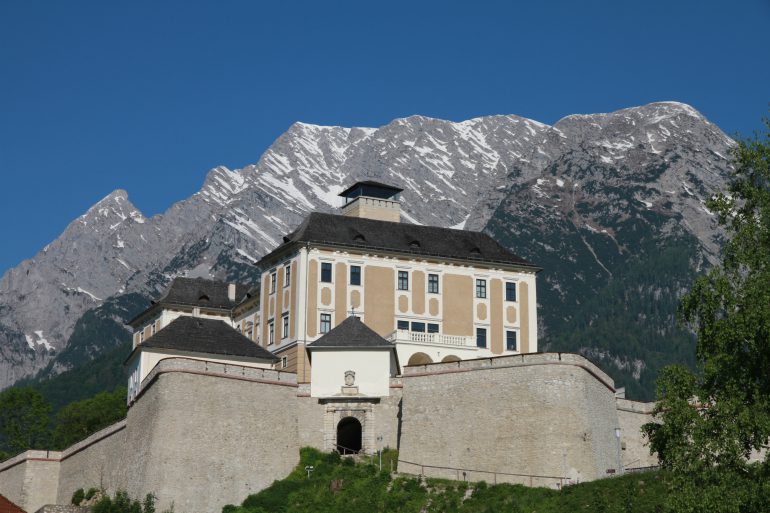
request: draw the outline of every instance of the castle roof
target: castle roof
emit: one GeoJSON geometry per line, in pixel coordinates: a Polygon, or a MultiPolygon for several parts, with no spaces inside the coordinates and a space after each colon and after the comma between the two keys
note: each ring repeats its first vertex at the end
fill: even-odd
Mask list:
{"type": "Polygon", "coordinates": [[[350,198],[357,196],[364,195],[385,198],[389,198],[403,191],[403,189],[398,187],[370,180],[358,181],[337,195],[341,197],[350,198]]]}
{"type": "Polygon", "coordinates": [[[307,350],[334,348],[385,348],[390,349],[395,348],[393,344],[382,337],[366,325],[357,316],[350,316],[333,329],[318,339],[307,346],[307,350]]]}
{"type": "Polygon", "coordinates": [[[272,361],[278,361],[273,354],[249,339],[221,320],[187,316],[183,316],[174,320],[167,326],[137,346],[126,361],[130,360],[136,351],[143,348],[169,349],[190,352],[261,359],[272,361]]]}
{"type": "Polygon", "coordinates": [[[509,251],[485,233],[386,221],[364,218],[315,212],[308,215],[300,226],[293,232],[285,236],[282,244],[261,259],[257,264],[263,268],[270,266],[275,257],[291,246],[301,243],[310,243],[374,251],[386,251],[432,257],[444,258],[511,265],[539,270],[535,265],[509,251]]]}
{"type": "Polygon", "coordinates": [[[171,303],[213,308],[230,309],[240,303],[249,291],[250,285],[236,284],[235,300],[230,300],[228,293],[229,283],[199,278],[176,277],[172,282],[164,296],[159,299],[158,303],[171,303]]]}
{"type": "Polygon", "coordinates": [[[130,326],[156,309],[160,305],[166,305],[170,304],[224,310],[230,310],[247,299],[250,289],[250,285],[235,284],[235,300],[230,300],[229,293],[229,283],[199,278],[175,277],[164,295],[128,322],[130,326]]]}

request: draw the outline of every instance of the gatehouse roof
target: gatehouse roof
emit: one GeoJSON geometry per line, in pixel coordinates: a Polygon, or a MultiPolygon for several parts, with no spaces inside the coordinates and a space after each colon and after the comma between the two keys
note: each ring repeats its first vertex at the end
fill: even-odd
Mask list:
{"type": "Polygon", "coordinates": [[[390,349],[395,348],[393,344],[382,337],[360,320],[360,318],[355,316],[350,316],[333,329],[318,339],[307,346],[309,350],[321,348],[385,348],[390,349]]]}

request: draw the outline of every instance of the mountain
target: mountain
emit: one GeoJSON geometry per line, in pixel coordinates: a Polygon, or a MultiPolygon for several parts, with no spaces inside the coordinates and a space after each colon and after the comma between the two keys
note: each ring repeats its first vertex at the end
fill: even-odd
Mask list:
{"type": "Polygon", "coordinates": [[[313,210],[331,211],[340,205],[336,193],[356,179],[367,178],[403,186],[402,213],[406,222],[488,231],[515,252],[543,266],[539,287],[544,348],[582,352],[605,362],[615,376],[641,394],[649,394],[649,379],[663,362],[685,359],[693,340],[674,323],[675,302],[695,274],[717,258],[722,237],[704,200],[726,184],[732,141],[694,109],[681,103],[662,102],[606,114],[568,116],[551,126],[513,115],[482,117],[458,123],[419,116],[398,119],[380,128],[322,127],[295,122],[254,164],[234,171],[219,166],[209,172],[199,193],[148,219],[132,205],[124,191],[115,191],[70,224],[63,234],[34,257],[7,272],[0,280],[0,388],[40,371],[47,377],[80,365],[115,346],[126,333],[122,323],[177,275],[213,276],[221,279],[251,281],[257,279],[252,263],[313,210]]]}

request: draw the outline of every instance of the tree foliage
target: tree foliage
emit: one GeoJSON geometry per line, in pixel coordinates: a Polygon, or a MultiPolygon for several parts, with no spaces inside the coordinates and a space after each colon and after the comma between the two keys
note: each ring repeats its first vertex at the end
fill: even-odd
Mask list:
{"type": "Polygon", "coordinates": [[[770,439],[770,120],[766,119],[767,133],[738,141],[733,154],[735,172],[727,192],[716,195],[707,205],[725,229],[728,236],[721,265],[696,280],[680,307],[681,318],[697,335],[696,357],[700,368],[698,376],[683,367],[666,368],[658,380],[659,401],[655,413],[662,423],[645,426],[653,450],[657,451],[664,467],[671,470],[676,483],[670,506],[677,511],[762,511],[770,501],[770,460],[750,463],[750,456],[765,447],[770,439]]]}
{"type": "Polygon", "coordinates": [[[40,392],[31,388],[11,388],[0,393],[0,451],[12,455],[33,448],[46,448],[49,443],[49,418],[51,411],[51,406],[40,392]]]}
{"type": "Polygon", "coordinates": [[[60,410],[57,414],[55,428],[53,432],[54,446],[59,449],[65,448],[99,430],[125,417],[127,412],[126,401],[126,387],[118,387],[112,393],[104,392],[100,393],[91,398],[71,403],[60,410]]]}

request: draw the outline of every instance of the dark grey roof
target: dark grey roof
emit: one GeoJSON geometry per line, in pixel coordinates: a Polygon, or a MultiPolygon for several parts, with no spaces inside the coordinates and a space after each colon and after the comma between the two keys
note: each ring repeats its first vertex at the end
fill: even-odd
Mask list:
{"type": "Polygon", "coordinates": [[[231,301],[228,296],[229,283],[199,278],[176,277],[163,297],[160,298],[159,303],[172,303],[214,308],[230,309],[237,305],[246,295],[249,290],[249,285],[236,284],[235,300],[231,301]]]}
{"type": "Polygon", "coordinates": [[[363,190],[382,189],[386,191],[392,196],[403,191],[403,189],[401,188],[375,181],[367,180],[365,181],[358,181],[337,195],[341,197],[346,197],[353,191],[359,187],[363,190]]]}
{"type": "Polygon", "coordinates": [[[361,321],[359,317],[350,316],[333,329],[314,342],[308,344],[307,349],[340,347],[345,348],[394,348],[393,344],[382,337],[361,321]]]}
{"type": "Polygon", "coordinates": [[[374,250],[394,251],[403,253],[474,261],[499,263],[530,267],[537,269],[535,265],[509,251],[485,233],[377,220],[316,212],[309,215],[295,231],[284,237],[284,243],[260,260],[257,264],[263,267],[270,264],[271,258],[290,245],[307,242],[374,250]]]}
{"type": "Polygon", "coordinates": [[[142,348],[148,348],[171,349],[198,353],[255,358],[273,361],[278,360],[273,354],[249,339],[221,320],[184,316],[176,319],[140,344],[135,350],[142,348]]]}

